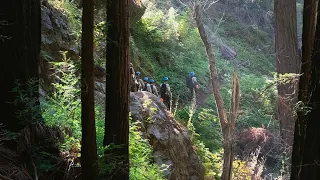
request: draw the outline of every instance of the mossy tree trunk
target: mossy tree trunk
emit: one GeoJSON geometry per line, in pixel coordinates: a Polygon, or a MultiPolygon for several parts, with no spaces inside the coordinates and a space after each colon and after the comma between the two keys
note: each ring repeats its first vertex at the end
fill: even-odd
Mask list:
{"type": "Polygon", "coordinates": [[[94,9],[93,0],[82,0],[83,7],[82,20],[82,35],[81,58],[81,97],[82,109],[81,113],[82,127],[82,138],[81,155],[82,179],[89,179],[96,180],[98,177],[98,161],[96,141],[95,111],[94,102],[94,74],[93,43],[93,33],[94,29],[93,25],[94,21],[94,9]]]}
{"type": "Polygon", "coordinates": [[[105,152],[106,156],[106,163],[112,165],[116,165],[115,169],[108,176],[112,179],[129,180],[129,99],[129,43],[129,17],[128,0],[109,0],[107,6],[107,22],[108,26],[107,41],[107,57],[106,68],[107,72],[106,79],[106,112],[105,127],[104,146],[109,145],[117,145],[105,152]],[[109,153],[112,153],[112,158],[107,159],[109,153]],[[116,162],[112,160],[116,158],[116,162]]]}
{"type": "MultiPolygon", "coordinates": [[[[296,4],[296,0],[277,0],[274,2],[275,18],[275,47],[276,59],[277,73],[281,74],[292,73],[296,74],[299,73],[299,61],[298,46],[297,27],[296,4]]],[[[297,82],[290,83],[278,83],[277,87],[278,91],[277,117],[280,122],[280,129],[281,135],[287,147],[292,147],[293,141],[294,127],[294,123],[296,118],[294,115],[294,107],[297,101],[297,82]]]]}
{"type": "Polygon", "coordinates": [[[25,1],[11,0],[9,1],[1,1],[0,4],[0,81],[1,87],[0,93],[1,119],[0,124],[4,125],[7,130],[18,131],[25,127],[27,124],[33,122],[30,120],[40,120],[39,91],[39,58],[41,38],[41,17],[40,0],[31,0],[25,1]],[[27,110],[27,105],[31,100],[28,102],[23,102],[11,103],[17,100],[19,92],[25,92],[28,98],[32,99],[33,107],[32,113],[27,114],[22,121],[17,117],[17,113],[27,110]],[[16,81],[18,81],[21,85],[18,92],[12,92],[13,88],[17,87],[16,81]],[[27,85],[32,79],[32,89],[27,85]]]}
{"type": "Polygon", "coordinates": [[[320,75],[320,6],[318,6],[318,10],[317,24],[315,24],[316,14],[316,0],[304,0],[303,28],[302,51],[302,62],[301,71],[302,75],[300,79],[299,94],[299,99],[302,103],[302,107],[308,107],[308,109],[302,109],[298,113],[298,118],[295,124],[295,131],[292,157],[291,180],[316,180],[320,179],[320,168],[319,164],[320,158],[320,143],[319,145],[320,137],[320,130],[319,132],[320,123],[319,119],[320,115],[319,103],[320,99],[320,86],[319,88],[320,75]]]}
{"type": "Polygon", "coordinates": [[[234,131],[237,114],[239,108],[240,96],[240,91],[239,87],[238,74],[236,69],[233,77],[233,86],[230,112],[228,118],[227,116],[225,107],[224,102],[221,96],[220,91],[220,87],[216,69],[215,68],[215,62],[212,45],[207,36],[204,26],[202,22],[200,0],[196,0],[195,5],[195,18],[199,33],[202,40],[206,49],[207,54],[208,58],[209,70],[211,81],[212,89],[218,111],[220,123],[221,124],[223,139],[223,147],[224,151],[223,158],[223,170],[221,180],[228,180],[232,179],[232,170],[234,154],[234,131]]]}

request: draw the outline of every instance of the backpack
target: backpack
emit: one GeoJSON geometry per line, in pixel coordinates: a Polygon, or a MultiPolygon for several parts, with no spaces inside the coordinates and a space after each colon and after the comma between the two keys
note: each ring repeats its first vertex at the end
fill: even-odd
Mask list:
{"type": "Polygon", "coordinates": [[[194,88],[194,85],[192,81],[192,77],[188,76],[186,76],[186,84],[187,88],[194,88]]]}
{"type": "Polygon", "coordinates": [[[148,87],[147,89],[147,84],[149,83],[144,83],[144,86],[143,91],[147,91],[148,87]]]}
{"type": "Polygon", "coordinates": [[[154,93],[153,84],[149,85],[151,86],[151,90],[152,94],[156,94],[154,93]]]}
{"type": "Polygon", "coordinates": [[[167,90],[166,85],[167,84],[163,83],[160,88],[160,92],[161,96],[167,95],[166,94],[167,90]]]}

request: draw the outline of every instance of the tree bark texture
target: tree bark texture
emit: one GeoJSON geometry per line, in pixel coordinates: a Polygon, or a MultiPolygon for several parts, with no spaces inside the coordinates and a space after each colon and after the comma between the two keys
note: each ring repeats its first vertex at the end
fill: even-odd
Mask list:
{"type": "MultiPolygon", "coordinates": [[[[5,125],[7,130],[18,131],[25,127],[26,124],[21,122],[16,116],[18,112],[26,109],[26,102],[22,102],[15,104],[11,102],[17,100],[18,93],[12,91],[16,86],[17,79],[21,85],[20,90],[23,91],[28,91],[28,95],[35,100],[37,105],[39,105],[39,93],[38,89],[39,85],[39,58],[41,38],[41,17],[40,0],[31,0],[25,1],[11,0],[9,1],[1,1],[0,4],[0,61],[0,81],[1,87],[0,93],[1,119],[0,124],[5,125]],[[26,84],[31,78],[35,83],[32,85],[36,88],[31,91],[26,84]]],[[[29,116],[36,116],[40,121],[40,107],[38,107],[38,113],[29,116]]]]}
{"type": "Polygon", "coordinates": [[[319,35],[320,30],[319,15],[319,6],[318,9],[318,13],[317,34],[315,32],[316,22],[316,9],[317,5],[316,0],[304,0],[303,23],[302,52],[301,75],[299,85],[299,91],[298,100],[302,103],[302,107],[311,106],[311,110],[309,113],[304,109],[298,112],[298,118],[295,124],[294,142],[293,146],[292,159],[291,178],[292,180],[313,179],[319,179],[319,165],[317,161],[319,157],[319,147],[315,141],[318,141],[317,133],[319,133],[317,115],[318,105],[314,105],[319,97],[319,89],[317,85],[319,81],[318,71],[319,67],[319,35]],[[315,174],[310,174],[311,171],[315,174]],[[315,35],[316,34],[316,42],[315,39],[315,35]]]}
{"type": "MultiPolygon", "coordinates": [[[[275,45],[276,59],[277,73],[281,74],[290,73],[299,73],[299,62],[298,45],[297,28],[296,5],[296,0],[274,0],[275,20],[275,45]]],[[[294,115],[294,107],[297,102],[297,89],[298,83],[295,82],[291,83],[279,83],[277,87],[278,92],[277,116],[280,123],[280,129],[281,135],[283,139],[286,144],[286,146],[291,147],[293,143],[294,123],[296,118],[294,115]]]]}
{"type": "Polygon", "coordinates": [[[201,13],[200,9],[201,9],[199,0],[196,0],[195,7],[195,18],[198,29],[202,40],[206,49],[207,54],[208,58],[209,70],[211,81],[212,89],[218,111],[220,123],[222,128],[223,140],[223,146],[224,152],[223,159],[224,159],[223,166],[223,170],[221,180],[228,180],[232,179],[232,170],[234,154],[234,150],[233,145],[234,141],[234,137],[233,132],[234,134],[235,123],[239,106],[240,96],[240,92],[237,71],[234,72],[233,87],[232,96],[232,100],[229,119],[227,119],[226,111],[223,100],[220,94],[220,87],[216,69],[215,68],[215,62],[212,45],[207,36],[202,20],[201,13]]]}
{"type": "Polygon", "coordinates": [[[129,80],[129,33],[128,0],[109,0],[107,7],[107,22],[108,26],[107,43],[107,57],[106,68],[107,72],[106,81],[106,113],[105,128],[104,145],[109,145],[113,144],[118,146],[112,153],[120,158],[120,162],[115,162],[119,165],[112,175],[111,179],[118,179],[125,180],[129,179],[129,154],[128,150],[129,144],[129,80]]]}
{"type": "Polygon", "coordinates": [[[93,47],[93,33],[94,29],[93,25],[94,21],[94,7],[93,0],[82,0],[83,7],[82,22],[82,35],[81,58],[81,96],[82,110],[81,114],[82,124],[82,136],[81,157],[81,161],[82,179],[88,179],[96,180],[98,177],[98,161],[96,139],[95,113],[94,100],[94,70],[93,47]]]}

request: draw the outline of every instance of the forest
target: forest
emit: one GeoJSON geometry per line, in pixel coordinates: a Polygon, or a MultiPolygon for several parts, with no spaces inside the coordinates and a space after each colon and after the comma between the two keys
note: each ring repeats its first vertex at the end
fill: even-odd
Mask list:
{"type": "Polygon", "coordinates": [[[318,109],[320,72],[320,7],[318,0],[81,0],[30,0],[26,1],[11,0],[0,2],[0,99],[1,107],[0,136],[0,180],[201,180],[320,180],[320,138],[318,109]]]}

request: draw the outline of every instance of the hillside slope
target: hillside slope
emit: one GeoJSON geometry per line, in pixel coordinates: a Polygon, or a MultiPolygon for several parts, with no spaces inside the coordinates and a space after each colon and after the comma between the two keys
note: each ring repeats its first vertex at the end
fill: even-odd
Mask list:
{"type": "MultiPolygon", "coordinates": [[[[169,83],[173,93],[173,103],[178,107],[174,117],[183,124],[188,126],[190,115],[192,115],[191,121],[199,138],[210,151],[216,153],[222,150],[222,139],[216,106],[211,91],[211,85],[209,80],[208,63],[204,45],[200,38],[197,27],[194,22],[192,8],[187,7],[189,1],[185,0],[177,1],[145,0],[146,11],[140,20],[131,27],[131,58],[136,70],[141,71],[143,76],[153,77],[159,85],[165,75],[169,78],[169,83]],[[185,78],[191,71],[195,72],[200,85],[197,101],[197,106],[195,112],[189,111],[192,103],[185,82],[185,78]]],[[[272,1],[230,1],[219,1],[210,7],[204,7],[204,21],[207,33],[213,45],[218,74],[221,86],[221,94],[228,111],[231,97],[232,74],[236,66],[239,71],[241,97],[239,117],[236,124],[236,134],[247,131],[250,127],[265,128],[272,133],[275,138],[279,140],[278,122],[275,115],[277,93],[274,80],[275,71],[273,23],[272,1]],[[225,57],[221,50],[227,47],[235,51],[237,57],[233,59],[225,57]]],[[[278,174],[281,164],[279,158],[271,163],[267,163],[265,173],[278,174]]],[[[250,158],[237,153],[238,158],[246,160],[250,158]]],[[[279,155],[267,154],[271,157],[279,155]]]]}

